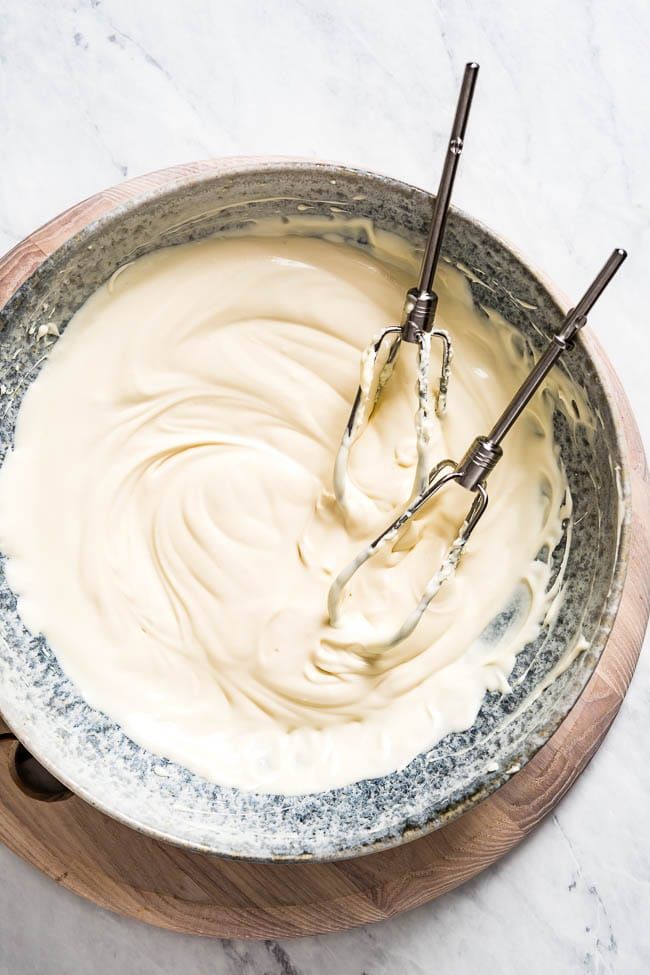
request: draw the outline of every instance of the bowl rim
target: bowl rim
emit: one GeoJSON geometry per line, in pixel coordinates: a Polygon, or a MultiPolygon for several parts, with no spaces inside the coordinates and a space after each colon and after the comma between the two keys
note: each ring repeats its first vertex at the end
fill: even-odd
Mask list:
{"type": "MultiPolygon", "coordinates": [[[[254,856],[225,850],[176,836],[111,807],[76,782],[72,775],[62,774],[47,757],[41,758],[37,744],[33,746],[27,722],[0,717],[35,758],[78,797],[110,817],[143,834],[178,847],[218,857],[256,862],[337,862],[396,848],[418,839],[448,824],[492,795],[530,761],[547,744],[570,715],[595,677],[599,660],[609,638],[620,606],[629,563],[632,513],[629,450],[620,412],[607,372],[611,367],[601,344],[592,331],[582,330],[575,341],[584,347],[594,367],[607,402],[621,462],[619,502],[622,507],[615,559],[607,598],[601,610],[601,622],[591,644],[598,654],[593,669],[569,708],[542,733],[514,772],[496,772],[482,786],[419,826],[405,826],[399,834],[331,853],[254,856]]],[[[89,236],[118,219],[123,214],[150,202],[159,202],[176,195],[179,190],[209,182],[215,178],[242,175],[265,171],[335,171],[348,176],[378,180],[403,192],[417,192],[433,200],[435,193],[385,173],[335,161],[279,155],[217,157],[156,170],[112,186],[89,197],[52,218],[6,253],[1,263],[64,217],[78,211],[83,220],[83,209],[107,196],[112,205],[71,232],[62,243],[48,252],[39,246],[42,256],[23,280],[13,286],[0,307],[5,307],[53,255],[64,255],[67,248],[73,248],[89,236]],[[147,180],[169,178],[148,188],[147,180]]],[[[451,206],[456,221],[472,226],[504,248],[534,282],[547,294],[558,313],[565,316],[571,302],[525,254],[518,246],[460,208],[451,206]]]]}

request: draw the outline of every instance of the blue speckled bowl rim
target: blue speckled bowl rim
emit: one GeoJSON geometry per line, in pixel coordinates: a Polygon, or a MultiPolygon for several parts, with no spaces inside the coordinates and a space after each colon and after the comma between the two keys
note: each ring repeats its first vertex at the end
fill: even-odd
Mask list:
{"type": "MultiPolygon", "coordinates": [[[[596,373],[606,401],[616,439],[616,448],[622,462],[620,472],[622,516],[616,557],[607,600],[602,610],[601,622],[591,646],[595,663],[572,704],[546,724],[526,752],[517,757],[516,771],[500,769],[486,775],[482,785],[460,800],[452,803],[422,825],[405,827],[399,835],[391,835],[386,839],[317,856],[312,854],[296,855],[248,856],[185,840],[121,813],[96,799],[86,788],[77,784],[72,776],[61,774],[55,763],[39,752],[38,742],[32,740],[28,728],[15,719],[8,723],[16,735],[35,757],[79,797],[109,816],[142,833],[177,846],[216,856],[266,862],[334,861],[366,855],[395,847],[423,836],[449,823],[490,796],[531,760],[550,738],[575,707],[592,679],[600,656],[607,642],[619,608],[628,565],[631,533],[631,514],[628,448],[616,402],[603,364],[606,360],[596,340],[588,332],[579,334],[578,341],[585,349],[596,373]]],[[[97,230],[108,225],[123,213],[150,201],[162,202],[185,188],[221,177],[235,177],[268,169],[279,168],[303,171],[325,171],[378,180],[389,189],[420,193],[430,197],[430,192],[383,174],[334,162],[280,156],[276,157],[234,157],[215,160],[213,167],[186,175],[175,175],[181,167],[157,171],[156,175],[170,174],[170,181],[129,198],[92,220],[43,260],[8,298],[7,303],[23,288],[29,286],[30,278],[55,256],[59,258],[97,230]]],[[[508,241],[477,220],[457,208],[453,208],[455,219],[476,229],[487,239],[494,241],[508,252],[510,258],[544,291],[559,315],[565,314],[569,305],[564,296],[508,241]]],[[[147,179],[146,175],[132,181],[147,179]]]]}

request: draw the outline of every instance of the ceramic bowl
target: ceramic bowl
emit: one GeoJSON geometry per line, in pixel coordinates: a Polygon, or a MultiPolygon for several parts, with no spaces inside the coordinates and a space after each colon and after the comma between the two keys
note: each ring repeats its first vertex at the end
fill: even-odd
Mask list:
{"type": "MultiPolygon", "coordinates": [[[[556,625],[520,652],[513,675],[513,692],[507,695],[487,694],[475,724],[466,732],[451,734],[399,772],[316,795],[282,796],[246,793],[212,784],[186,769],[137,746],[112,719],[89,706],[61,668],[45,639],[25,631],[0,558],[0,713],[31,752],[78,795],[136,829],[183,846],[210,853],[265,860],[346,858],[399,844],[445,824],[498,788],[533,756],[571,709],[592,673],[608,637],[618,605],[625,571],[629,537],[628,485],[624,450],[612,399],[587,337],[579,338],[579,352],[564,358],[560,367],[585,396],[597,427],[591,440],[580,423],[557,408],[554,427],[574,499],[574,521],[580,525],[570,543],[564,595],[556,625]],[[524,710],[518,707],[546,678],[581,629],[590,646],[524,710]]],[[[10,299],[1,313],[0,376],[3,394],[0,461],[11,448],[16,415],[25,391],[41,368],[42,346],[35,337],[39,323],[54,322],[62,333],[75,310],[121,265],[156,248],[225,232],[250,232],[259,218],[281,216],[290,231],[296,212],[324,218],[360,249],[369,246],[366,233],[352,217],[368,217],[376,225],[421,245],[431,214],[429,194],[386,177],[341,166],[304,161],[231,161],[123,203],[85,228],[46,259],[10,299]]],[[[456,211],[450,214],[443,257],[467,270],[475,303],[494,308],[513,324],[531,350],[539,350],[550,333],[558,328],[563,310],[551,291],[509,246],[471,218],[456,211]]],[[[505,607],[494,606],[495,619],[505,607]]]]}

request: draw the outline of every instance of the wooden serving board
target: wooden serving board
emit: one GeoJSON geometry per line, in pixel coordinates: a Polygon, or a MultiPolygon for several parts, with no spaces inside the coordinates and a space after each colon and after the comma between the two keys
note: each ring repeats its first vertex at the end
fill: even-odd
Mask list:
{"type": "MultiPolygon", "coordinates": [[[[103,907],[168,929],[210,936],[236,938],[279,938],[329,932],[387,918],[433,899],[467,881],[508,852],[547,815],[575,781],[601,743],[623,700],[639,655],[650,608],[650,538],[647,521],[650,504],[650,484],[643,449],[629,404],[613,371],[590,334],[587,341],[608,373],[627,440],[633,503],[633,532],[629,566],[620,608],[611,636],[586,690],[561,726],[536,756],[501,789],[448,826],[401,847],[349,861],[326,864],[260,864],[214,858],[181,850],[140,834],[106,816],[74,796],[57,802],[41,802],[20,789],[12,772],[16,743],[1,733],[6,730],[0,720],[0,839],[13,851],[63,885],[103,907]]],[[[194,174],[220,170],[217,160],[181,166],[132,180],[81,203],[38,230],[0,261],[0,304],[4,302],[46,256],[93,219],[132,196],[194,174]]]]}

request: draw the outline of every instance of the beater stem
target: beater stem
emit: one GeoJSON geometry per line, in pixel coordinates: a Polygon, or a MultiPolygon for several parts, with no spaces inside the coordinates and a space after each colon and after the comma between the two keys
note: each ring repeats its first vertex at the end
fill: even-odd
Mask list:
{"type": "Polygon", "coordinates": [[[586,316],[627,256],[625,250],[616,248],[574,309],[568,313],[559,332],[553,336],[547,348],[520,387],[487,436],[477,437],[457,466],[458,483],[469,490],[475,490],[494,468],[502,455],[501,442],[527,405],[561,355],[570,345],[577,332],[586,324],[586,316]]]}
{"type": "Polygon", "coordinates": [[[627,255],[624,249],[616,248],[574,309],[569,312],[559,333],[554,335],[548,347],[542,356],[493,427],[487,439],[498,446],[541,384],[543,380],[580,329],[586,324],[586,316],[620,267],[627,255]]]}
{"type": "Polygon", "coordinates": [[[407,292],[402,324],[402,339],[407,342],[417,342],[420,332],[432,332],[438,299],[433,287],[457,168],[464,141],[464,137],[479,69],[479,64],[472,62],[466,65],[460,90],[455,115],[439,185],[434,202],[432,220],[421,266],[418,286],[411,289],[407,292]]]}
{"type": "Polygon", "coordinates": [[[463,145],[466,128],[479,69],[479,64],[472,62],[466,65],[460,91],[454,120],[438,190],[435,201],[433,215],[420,276],[419,291],[431,291],[437,266],[457,168],[463,145]]]}

